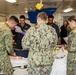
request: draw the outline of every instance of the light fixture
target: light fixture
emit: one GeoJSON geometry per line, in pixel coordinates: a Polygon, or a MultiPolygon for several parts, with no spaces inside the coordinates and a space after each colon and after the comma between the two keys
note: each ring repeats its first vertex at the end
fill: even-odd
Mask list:
{"type": "Polygon", "coordinates": [[[41,10],[43,8],[43,4],[39,3],[36,4],[36,9],[41,10]]]}
{"type": "Polygon", "coordinates": [[[35,6],[37,10],[41,10],[43,7],[42,0],[40,0],[40,3],[37,3],[36,6],[35,6]]]}
{"type": "Polygon", "coordinates": [[[25,8],[25,13],[28,13],[28,8],[25,8]]]}
{"type": "Polygon", "coordinates": [[[26,15],[28,12],[28,10],[25,10],[26,15]]]}
{"type": "Polygon", "coordinates": [[[69,12],[73,10],[73,8],[68,8],[63,11],[64,12],[69,12]]]}
{"type": "Polygon", "coordinates": [[[17,2],[17,0],[5,0],[8,2],[13,3],[17,2]]]}

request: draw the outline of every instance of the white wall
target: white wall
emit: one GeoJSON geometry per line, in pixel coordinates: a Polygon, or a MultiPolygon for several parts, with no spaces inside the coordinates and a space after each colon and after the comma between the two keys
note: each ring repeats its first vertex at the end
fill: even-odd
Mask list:
{"type": "Polygon", "coordinates": [[[62,23],[62,13],[54,13],[54,22],[57,22],[57,25],[60,27],[62,23]]]}
{"type": "Polygon", "coordinates": [[[4,14],[0,14],[0,22],[5,22],[6,20],[6,15],[4,14]]]}
{"type": "Polygon", "coordinates": [[[67,13],[54,13],[54,22],[57,22],[59,26],[60,27],[63,23],[63,16],[69,16],[76,15],[76,12],[69,12],[67,13]]]}

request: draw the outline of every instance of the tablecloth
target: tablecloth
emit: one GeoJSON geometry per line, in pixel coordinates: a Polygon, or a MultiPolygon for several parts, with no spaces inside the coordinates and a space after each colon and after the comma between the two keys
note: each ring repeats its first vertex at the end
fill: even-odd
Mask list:
{"type": "Polygon", "coordinates": [[[27,58],[22,58],[24,59],[10,59],[13,67],[21,66],[21,68],[24,68],[24,65],[28,65],[27,58]]]}

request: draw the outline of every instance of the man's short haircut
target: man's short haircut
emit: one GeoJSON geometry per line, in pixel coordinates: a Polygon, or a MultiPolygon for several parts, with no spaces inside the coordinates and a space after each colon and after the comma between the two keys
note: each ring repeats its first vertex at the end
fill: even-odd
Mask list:
{"type": "Polygon", "coordinates": [[[19,22],[18,18],[16,16],[12,16],[8,19],[14,21],[18,24],[19,22]]]}
{"type": "Polygon", "coordinates": [[[41,12],[36,16],[38,17],[45,21],[46,21],[48,17],[46,13],[45,12],[41,12]]]}
{"type": "Polygon", "coordinates": [[[49,15],[48,18],[53,18],[54,20],[54,16],[53,15],[49,15]]]}
{"type": "Polygon", "coordinates": [[[21,15],[20,18],[26,19],[24,15],[21,15]]]}

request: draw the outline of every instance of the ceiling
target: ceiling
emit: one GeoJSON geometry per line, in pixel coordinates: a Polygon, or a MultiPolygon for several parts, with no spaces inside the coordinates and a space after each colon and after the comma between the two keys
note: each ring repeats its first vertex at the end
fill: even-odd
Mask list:
{"type": "MultiPolygon", "coordinates": [[[[27,7],[29,11],[30,10],[34,10],[32,11],[36,10],[35,6],[37,2],[38,3],[41,1],[39,0],[17,0],[17,2],[15,3],[10,3],[5,0],[0,0],[0,13],[3,14],[7,14],[18,13],[22,13],[20,14],[24,13],[26,12],[24,12],[27,7]]],[[[65,8],[69,7],[73,7],[75,12],[76,10],[75,11],[76,7],[76,0],[44,0],[42,1],[43,5],[43,8],[55,8],[56,6],[57,10],[56,12],[62,12],[65,8]]]]}

